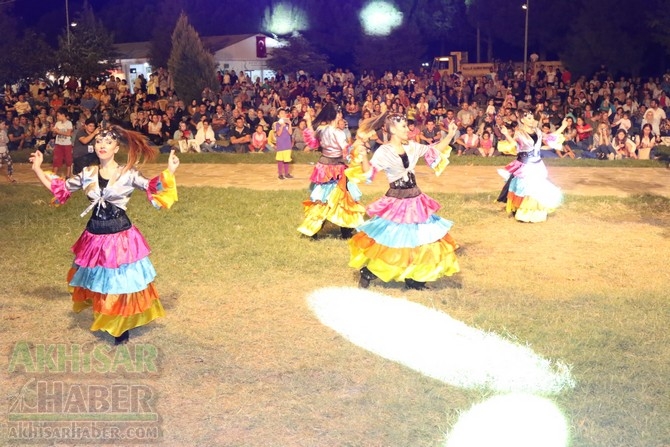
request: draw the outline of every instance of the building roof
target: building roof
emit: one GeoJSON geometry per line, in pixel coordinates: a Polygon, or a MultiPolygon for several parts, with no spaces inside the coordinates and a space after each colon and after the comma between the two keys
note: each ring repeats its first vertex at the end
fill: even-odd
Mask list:
{"type": "Polygon", "coordinates": [[[150,44],[149,40],[144,42],[137,42],[114,44],[114,48],[118,54],[118,59],[122,60],[127,59],[148,59],[149,55],[150,48],[150,44]]]}
{"type": "MultiPolygon", "coordinates": [[[[146,41],[144,42],[135,42],[114,44],[115,49],[119,55],[118,58],[122,60],[127,59],[148,59],[150,50],[151,42],[146,41]]],[[[241,34],[237,35],[205,36],[201,36],[201,40],[205,48],[212,53],[213,53],[259,34],[241,34]]]]}

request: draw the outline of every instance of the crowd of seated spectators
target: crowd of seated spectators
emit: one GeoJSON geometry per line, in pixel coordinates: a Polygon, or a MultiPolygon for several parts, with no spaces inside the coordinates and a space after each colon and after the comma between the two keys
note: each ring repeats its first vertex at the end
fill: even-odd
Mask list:
{"type": "MultiPolygon", "coordinates": [[[[244,72],[218,71],[219,88],[203,90],[201,97],[186,104],[171,87],[170,74],[161,68],[147,78],[140,74],[131,85],[117,77],[79,81],[73,78],[51,84],[38,80],[17,88],[6,87],[0,107],[8,128],[9,150],[32,147],[48,151],[56,110],[65,106],[76,131],[91,117],[104,127],[116,124],[144,133],[151,142],[165,151],[175,148],[183,152],[221,152],[254,153],[272,151],[275,140],[271,129],[280,109],[287,110],[293,129],[292,141],[294,150],[310,150],[302,135],[306,112],[316,116],[325,102],[336,102],[342,109],[342,127],[351,137],[362,119],[380,114],[384,108],[407,116],[412,139],[427,144],[436,143],[446,136],[449,123],[454,121],[460,129],[451,143],[457,156],[497,156],[502,126],[515,127],[517,108],[532,108],[543,130],[554,131],[566,119],[564,150],[542,150],[543,157],[597,158],[604,159],[633,158],[647,159],[656,157],[656,146],[670,141],[670,126],[666,114],[670,107],[670,72],[659,78],[620,77],[616,79],[603,67],[590,78],[573,79],[570,71],[533,61],[526,75],[511,64],[498,64],[496,69],[483,76],[465,77],[458,73],[446,77],[430,70],[355,74],[347,69],[335,69],[315,78],[300,74],[292,78],[279,72],[272,78],[251,80],[244,72]]],[[[372,150],[389,140],[381,129],[372,143],[372,150]]]]}

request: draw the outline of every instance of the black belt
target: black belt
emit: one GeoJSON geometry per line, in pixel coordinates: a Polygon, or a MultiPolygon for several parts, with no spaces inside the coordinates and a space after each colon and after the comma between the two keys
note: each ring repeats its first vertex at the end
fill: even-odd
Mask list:
{"type": "Polygon", "coordinates": [[[406,180],[402,178],[390,183],[389,185],[391,189],[409,189],[417,187],[415,176],[413,172],[409,172],[406,180]]]}
{"type": "Polygon", "coordinates": [[[421,195],[421,190],[416,186],[412,188],[402,189],[391,188],[384,194],[388,197],[391,197],[400,199],[404,199],[416,197],[421,195]]]}

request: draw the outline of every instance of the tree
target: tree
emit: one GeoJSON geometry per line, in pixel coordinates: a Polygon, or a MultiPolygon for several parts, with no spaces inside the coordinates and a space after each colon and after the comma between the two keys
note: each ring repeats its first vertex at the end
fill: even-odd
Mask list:
{"type": "Polygon", "coordinates": [[[351,65],[352,61],[352,42],[358,41],[362,35],[362,27],[357,16],[360,9],[356,2],[343,2],[339,0],[323,0],[318,2],[314,2],[309,5],[310,17],[310,29],[303,33],[306,39],[311,42],[333,62],[339,67],[351,65]],[[314,24],[329,24],[323,27],[314,24]]]}
{"type": "Polygon", "coordinates": [[[172,34],[176,23],[183,9],[183,0],[165,0],[161,6],[161,10],[157,15],[150,44],[149,59],[151,66],[156,67],[167,67],[171,52],[172,46],[172,34]]]}
{"type": "Polygon", "coordinates": [[[0,8],[0,29],[2,29],[3,36],[0,40],[0,82],[5,83],[13,83],[18,79],[14,68],[14,58],[12,51],[15,46],[18,39],[15,23],[16,21],[5,7],[0,8]]]}
{"type": "Polygon", "coordinates": [[[116,62],[118,55],[113,47],[114,37],[95,16],[91,7],[86,1],[81,10],[75,17],[77,26],[71,29],[69,34],[65,33],[59,37],[59,48],[56,55],[59,63],[58,71],[62,75],[75,77],[87,81],[102,75],[106,76],[108,72],[117,66],[116,62]]]}
{"type": "Polygon", "coordinates": [[[644,52],[641,44],[646,38],[647,28],[638,26],[643,21],[641,9],[635,4],[626,0],[591,0],[584,3],[573,25],[568,33],[565,49],[560,56],[575,74],[591,75],[602,64],[606,65],[612,74],[626,74],[639,75],[644,57],[644,52]],[[598,16],[598,20],[592,19],[598,16]]]}
{"type": "MultiPolygon", "coordinates": [[[[112,2],[105,2],[108,4],[100,11],[100,16],[106,26],[110,29],[114,30],[117,43],[124,42],[138,42],[150,40],[154,29],[151,25],[156,18],[157,11],[160,9],[162,1],[158,0],[145,0],[141,1],[133,0],[116,0],[112,2]]],[[[169,31],[174,27],[170,26],[169,31]]]]}
{"type": "Polygon", "coordinates": [[[14,67],[17,71],[15,80],[30,78],[32,79],[45,77],[48,72],[56,70],[57,64],[54,54],[54,50],[46,41],[43,35],[39,35],[33,30],[28,29],[24,31],[23,36],[12,49],[12,55],[14,63],[14,67]]]}
{"type": "Polygon", "coordinates": [[[457,17],[458,7],[457,3],[464,1],[462,0],[405,0],[401,3],[409,3],[407,9],[401,7],[402,10],[408,10],[407,19],[406,24],[410,25],[420,30],[426,40],[441,40],[449,37],[449,33],[454,27],[455,17],[457,17]]]}
{"type": "Polygon", "coordinates": [[[646,23],[648,23],[651,36],[654,40],[662,46],[667,56],[670,55],[670,25],[667,19],[670,15],[670,2],[663,0],[656,0],[655,5],[648,8],[647,14],[645,18],[646,23]]]}
{"type": "Polygon", "coordinates": [[[388,70],[398,70],[419,69],[422,59],[426,51],[426,47],[423,43],[421,34],[416,27],[408,25],[395,30],[388,36],[382,38],[378,37],[367,36],[361,39],[354,49],[356,66],[358,70],[373,70],[378,73],[388,70]]]}
{"type": "Polygon", "coordinates": [[[316,51],[313,45],[302,36],[296,35],[287,39],[284,46],[272,50],[271,57],[268,61],[269,68],[275,71],[281,71],[285,73],[296,73],[301,70],[305,71],[313,75],[321,74],[330,69],[331,65],[326,56],[316,51]]]}
{"type": "Polygon", "coordinates": [[[198,34],[190,24],[186,15],[182,13],[179,18],[172,34],[172,49],[168,63],[168,68],[172,76],[176,92],[180,98],[187,103],[194,99],[199,99],[203,90],[207,87],[218,90],[218,81],[216,77],[216,65],[212,54],[205,49],[198,34]]]}
{"type": "Polygon", "coordinates": [[[255,33],[260,31],[265,1],[229,0],[214,2],[210,0],[189,0],[187,12],[194,27],[203,35],[207,36],[225,34],[229,35],[255,33]],[[225,26],[225,33],[220,32],[225,26]]]}

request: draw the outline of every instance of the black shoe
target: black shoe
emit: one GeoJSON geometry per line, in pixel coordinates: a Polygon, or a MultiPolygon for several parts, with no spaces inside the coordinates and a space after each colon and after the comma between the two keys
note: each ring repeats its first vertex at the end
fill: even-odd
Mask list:
{"type": "Polygon", "coordinates": [[[368,268],[367,267],[363,267],[360,271],[359,287],[362,288],[368,288],[371,281],[377,278],[378,277],[371,272],[370,272],[368,268]]]}
{"type": "Polygon", "coordinates": [[[422,282],[416,281],[410,278],[406,278],[405,281],[406,285],[408,289],[419,290],[427,290],[428,288],[425,283],[426,282],[422,282]]]}
{"type": "Polygon", "coordinates": [[[340,227],[341,237],[343,239],[350,239],[354,234],[354,229],[352,228],[340,227]]]}
{"type": "Polygon", "coordinates": [[[122,333],[121,336],[115,337],[115,341],[114,343],[115,345],[119,345],[127,343],[129,339],[129,331],[125,331],[127,332],[122,333]]]}
{"type": "Polygon", "coordinates": [[[285,178],[284,176],[280,174],[279,176],[278,174],[278,179],[280,180],[284,180],[285,178]]]}
{"type": "Polygon", "coordinates": [[[288,174],[285,174],[285,178],[290,179],[294,177],[289,173],[286,173],[288,174]]]}

